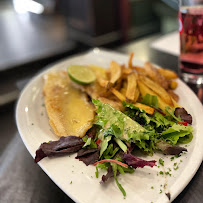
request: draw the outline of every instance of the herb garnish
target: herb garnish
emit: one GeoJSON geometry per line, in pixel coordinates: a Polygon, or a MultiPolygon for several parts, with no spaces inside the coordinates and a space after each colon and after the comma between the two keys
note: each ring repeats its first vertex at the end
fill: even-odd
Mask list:
{"type": "Polygon", "coordinates": [[[164,166],[164,162],[163,159],[160,158],[159,161],[160,165],[164,166]]]}

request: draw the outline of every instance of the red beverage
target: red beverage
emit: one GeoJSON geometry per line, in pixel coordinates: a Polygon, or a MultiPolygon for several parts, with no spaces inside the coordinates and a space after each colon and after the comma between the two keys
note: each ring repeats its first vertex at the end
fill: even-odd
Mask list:
{"type": "Polygon", "coordinates": [[[203,77],[203,4],[202,6],[186,7],[182,7],[181,6],[179,15],[180,25],[180,37],[181,45],[180,64],[181,72],[184,73],[189,74],[202,75],[203,77]]]}

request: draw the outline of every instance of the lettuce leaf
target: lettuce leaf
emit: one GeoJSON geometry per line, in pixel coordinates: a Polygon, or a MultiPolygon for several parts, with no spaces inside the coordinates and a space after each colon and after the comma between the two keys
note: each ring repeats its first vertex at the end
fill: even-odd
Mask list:
{"type": "Polygon", "coordinates": [[[181,141],[180,142],[182,141],[184,144],[184,140],[186,141],[185,144],[187,142],[186,139],[187,137],[188,141],[191,141],[192,138],[191,138],[193,130],[191,126],[187,126],[181,125],[174,123],[173,125],[166,130],[162,132],[160,137],[166,141],[170,141],[174,145],[178,143],[179,139],[184,137],[186,138],[184,139],[179,140],[181,141]],[[188,138],[189,136],[189,140],[188,138]]]}
{"type": "MultiPolygon", "coordinates": [[[[176,123],[182,120],[174,115],[174,109],[169,110],[167,107],[166,110],[167,111],[169,115],[164,115],[156,111],[155,111],[154,115],[145,115],[146,121],[144,127],[149,130],[153,131],[153,130],[162,136],[159,137],[158,135],[158,137],[175,145],[175,144],[180,143],[189,143],[193,138],[192,131],[192,127],[190,126],[184,126],[176,123]]],[[[137,144],[142,146],[140,147],[144,148],[150,148],[150,146],[147,147],[145,146],[146,142],[141,142],[137,144]]],[[[124,105],[131,109],[131,112],[134,108],[133,105],[124,105]]],[[[136,115],[140,116],[141,115],[136,113],[136,115]]],[[[141,114],[142,118],[144,113],[141,114]]],[[[154,149],[154,146],[151,148],[154,149]]],[[[153,142],[150,143],[153,144],[153,142]]]]}
{"type": "MultiPolygon", "coordinates": [[[[108,104],[100,102],[99,100],[93,100],[93,102],[97,107],[97,117],[96,124],[101,126],[104,131],[103,134],[103,139],[99,138],[102,140],[107,136],[111,135],[112,136],[125,142],[134,142],[137,146],[143,150],[152,154],[153,152],[153,147],[154,145],[152,144],[155,132],[153,131],[148,131],[137,122],[133,120],[129,117],[123,113],[115,109],[108,104]]],[[[103,153],[104,152],[104,148],[103,147],[102,152],[103,153]]],[[[101,137],[100,134],[99,137],[101,137]]]]}
{"type": "Polygon", "coordinates": [[[108,146],[108,144],[112,137],[110,136],[108,136],[104,138],[101,145],[100,153],[100,157],[101,157],[103,153],[104,153],[108,146]]]}
{"type": "Polygon", "coordinates": [[[97,148],[97,146],[95,142],[91,137],[86,136],[81,139],[86,143],[83,145],[83,148],[89,147],[90,148],[97,148]]]}
{"type": "Polygon", "coordinates": [[[179,115],[179,117],[176,117],[175,113],[175,109],[171,109],[170,107],[166,107],[165,110],[173,119],[179,122],[181,122],[182,121],[179,115]]]}
{"type": "Polygon", "coordinates": [[[111,163],[111,164],[113,171],[115,181],[118,187],[122,193],[124,197],[126,197],[126,193],[124,189],[120,183],[118,182],[117,175],[118,168],[117,164],[113,163],[111,163]]]}
{"type": "Polygon", "coordinates": [[[157,108],[159,108],[158,101],[158,100],[157,96],[152,95],[148,94],[147,93],[144,97],[143,95],[143,100],[140,102],[146,105],[151,106],[157,108]]]}
{"type": "Polygon", "coordinates": [[[145,166],[149,166],[152,167],[157,165],[155,164],[156,162],[155,160],[149,161],[144,160],[133,155],[129,153],[127,155],[126,152],[123,156],[123,160],[129,165],[136,169],[137,168],[139,167],[142,168],[145,166]]]}
{"type": "Polygon", "coordinates": [[[125,102],[123,102],[123,106],[126,107],[126,111],[124,113],[131,118],[141,124],[149,124],[150,122],[150,118],[146,113],[145,111],[140,109],[132,104],[128,104],[125,102]]]}
{"type": "Polygon", "coordinates": [[[133,120],[129,117],[124,114],[111,106],[109,104],[103,103],[98,100],[93,100],[93,102],[97,107],[97,111],[96,109],[97,115],[97,120],[95,124],[99,125],[104,129],[106,130],[104,134],[107,135],[114,135],[115,137],[125,141],[129,141],[133,136],[133,140],[141,141],[143,139],[149,139],[149,136],[146,136],[145,133],[139,133],[146,131],[141,125],[133,120]]]}
{"type": "MultiPolygon", "coordinates": [[[[123,106],[126,107],[125,114],[115,109],[108,104],[104,104],[98,100],[93,100],[93,102],[97,107],[97,117],[96,124],[101,126],[103,133],[103,141],[106,136],[111,136],[115,138],[111,140],[118,139],[122,141],[123,146],[122,150],[126,149],[125,142],[131,143],[135,143],[137,147],[138,147],[149,154],[153,154],[153,152],[156,148],[156,142],[159,140],[164,140],[169,143],[175,145],[179,143],[187,143],[191,141],[193,137],[192,133],[193,131],[191,126],[184,126],[177,123],[182,120],[180,118],[176,117],[173,110],[166,108],[168,115],[164,115],[157,111],[152,115],[148,115],[142,110],[132,104],[128,104],[123,101],[123,106]]],[[[106,144],[103,152],[108,148],[108,144],[106,144]]],[[[152,104],[153,99],[150,99],[152,104]]],[[[156,99],[153,100],[156,101],[156,99]]],[[[156,102],[153,103],[156,104],[156,102]]]]}

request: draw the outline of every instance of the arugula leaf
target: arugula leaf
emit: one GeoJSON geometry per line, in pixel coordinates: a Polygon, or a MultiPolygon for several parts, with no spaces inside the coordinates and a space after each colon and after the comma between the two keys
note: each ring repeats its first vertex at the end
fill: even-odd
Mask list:
{"type": "Polygon", "coordinates": [[[131,174],[135,172],[134,168],[133,168],[129,166],[130,167],[126,168],[123,167],[124,172],[126,173],[130,173],[131,174]]]}
{"type": "Polygon", "coordinates": [[[111,155],[105,155],[104,158],[106,159],[110,159],[114,157],[119,150],[119,147],[116,147],[113,151],[111,155]]]}
{"type": "Polygon", "coordinates": [[[116,138],[114,138],[115,141],[119,146],[126,154],[127,151],[127,147],[120,139],[116,138]]]}
{"type": "Polygon", "coordinates": [[[112,142],[109,146],[108,144],[108,148],[105,150],[104,155],[105,156],[109,155],[107,154],[112,154],[113,150],[113,146],[112,142]]]}
{"type": "Polygon", "coordinates": [[[104,159],[110,159],[115,156],[115,154],[119,151],[119,147],[117,147],[114,149],[113,150],[113,145],[112,142],[109,146],[108,144],[108,147],[103,154],[104,159]]]}
{"type": "Polygon", "coordinates": [[[83,148],[84,148],[89,145],[91,144],[91,138],[87,138],[87,140],[84,145],[83,148]]]}
{"type": "Polygon", "coordinates": [[[126,193],[124,189],[118,181],[117,176],[117,171],[118,169],[117,164],[113,163],[111,163],[112,168],[113,170],[114,178],[118,187],[122,193],[124,197],[126,197],[126,193]]]}
{"type": "Polygon", "coordinates": [[[117,168],[120,174],[125,174],[125,173],[122,166],[118,165],[117,164],[117,168]]]}
{"type": "Polygon", "coordinates": [[[91,148],[97,148],[97,146],[94,140],[91,139],[91,137],[86,136],[82,138],[85,143],[83,146],[83,148],[87,147],[88,146],[91,148]]]}
{"type": "Polygon", "coordinates": [[[103,169],[106,170],[109,168],[110,164],[109,162],[105,162],[103,163],[99,163],[97,164],[97,168],[103,169]]]}
{"type": "Polygon", "coordinates": [[[111,140],[112,136],[108,136],[105,138],[104,139],[102,142],[100,152],[100,158],[104,152],[107,148],[108,146],[108,142],[111,140]]]}

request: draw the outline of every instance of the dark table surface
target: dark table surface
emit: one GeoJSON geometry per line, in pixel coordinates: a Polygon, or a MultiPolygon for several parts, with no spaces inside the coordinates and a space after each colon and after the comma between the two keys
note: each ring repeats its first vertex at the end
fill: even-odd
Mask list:
{"type": "MultiPolygon", "coordinates": [[[[30,202],[34,203],[41,202],[45,203],[52,202],[73,202],[70,198],[63,193],[49,178],[40,168],[37,164],[34,164],[32,157],[26,149],[18,133],[15,122],[15,103],[0,109],[1,110],[0,115],[1,136],[0,141],[0,202],[5,203],[15,202],[24,203],[30,202]]],[[[178,60],[175,56],[157,51],[149,47],[150,43],[159,37],[159,35],[155,35],[133,42],[121,47],[116,48],[115,50],[124,53],[134,52],[137,57],[143,60],[148,60],[161,66],[177,71],[178,64],[178,60]]],[[[202,164],[198,171],[192,180],[182,193],[178,196],[174,202],[189,203],[198,203],[203,202],[203,195],[202,191],[203,185],[203,167],[202,164]]],[[[24,86],[26,82],[22,82],[19,86],[19,91],[24,86]]],[[[29,77],[25,80],[29,82],[29,77]]]]}
{"type": "Polygon", "coordinates": [[[75,53],[79,51],[81,47],[79,47],[77,43],[68,39],[68,32],[64,17],[59,14],[37,15],[36,14],[28,13],[19,14],[14,11],[12,4],[10,0],[6,1],[0,2],[0,69],[0,79],[1,83],[0,88],[0,107],[7,103],[15,101],[19,94],[19,89],[18,85],[22,83],[25,79],[30,77],[46,65],[67,56],[75,53]]]}

